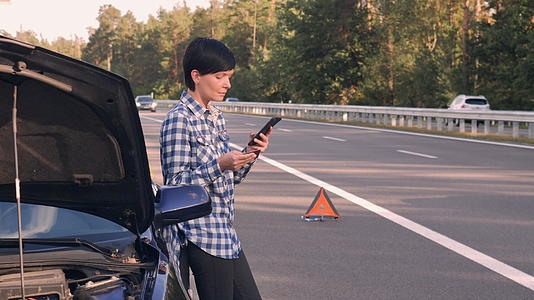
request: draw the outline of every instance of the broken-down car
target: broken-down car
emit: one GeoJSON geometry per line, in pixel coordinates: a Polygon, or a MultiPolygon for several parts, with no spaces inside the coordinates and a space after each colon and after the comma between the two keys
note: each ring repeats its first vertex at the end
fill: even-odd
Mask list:
{"type": "Polygon", "coordinates": [[[152,183],[142,129],[133,95],[127,80],[117,75],[87,63],[38,47],[0,35],[0,299],[189,299],[174,262],[170,262],[166,244],[162,237],[162,229],[167,226],[211,213],[211,205],[209,197],[202,186],[158,187],[152,183]]]}

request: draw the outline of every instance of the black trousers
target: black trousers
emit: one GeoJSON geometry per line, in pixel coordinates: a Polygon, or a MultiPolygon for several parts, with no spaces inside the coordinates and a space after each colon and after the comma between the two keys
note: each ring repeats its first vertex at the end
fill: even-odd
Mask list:
{"type": "Polygon", "coordinates": [[[190,242],[182,251],[180,258],[181,271],[183,276],[184,283],[189,287],[188,271],[184,268],[189,265],[193,273],[199,297],[202,300],[254,300],[261,299],[259,292],[243,250],[239,253],[239,257],[235,259],[225,259],[213,256],[205,252],[197,246],[190,242]]]}

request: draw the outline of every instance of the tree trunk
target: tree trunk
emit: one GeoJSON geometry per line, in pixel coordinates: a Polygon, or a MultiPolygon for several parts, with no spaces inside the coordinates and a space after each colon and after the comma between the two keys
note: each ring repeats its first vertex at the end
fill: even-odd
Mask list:
{"type": "Polygon", "coordinates": [[[214,16],[217,4],[217,0],[211,0],[210,3],[210,11],[211,9],[210,16],[210,30],[211,38],[215,38],[215,23],[214,25],[215,18],[214,16]]]}
{"type": "MultiPolygon", "coordinates": [[[[273,23],[273,18],[276,1],[277,0],[271,0],[269,10],[267,22],[269,29],[272,27],[273,23]]],[[[269,35],[265,35],[264,44],[264,50],[267,50],[268,45],[268,41],[269,35]]]]}
{"type": "Polygon", "coordinates": [[[259,0],[255,0],[254,3],[254,14],[253,31],[253,41],[252,50],[254,51],[256,47],[256,39],[257,21],[257,1],[259,0]]]}
{"type": "MultiPolygon", "coordinates": [[[[469,37],[470,17],[470,12],[469,8],[470,4],[470,0],[463,0],[463,12],[462,35],[462,63],[463,81],[463,85],[465,89],[467,89],[469,85],[469,56],[468,49],[467,45],[469,37]]],[[[465,90],[466,93],[470,91],[465,90]]]]}
{"type": "Polygon", "coordinates": [[[173,64],[174,65],[171,72],[172,79],[174,80],[178,77],[179,71],[180,71],[178,67],[179,63],[179,61],[177,51],[177,47],[175,46],[173,53],[174,54],[173,61],[174,59],[173,64]]]}
{"type": "Polygon", "coordinates": [[[112,52],[112,45],[109,45],[109,47],[107,59],[107,70],[110,71],[111,71],[111,62],[113,53],[112,52]]]}
{"type": "Polygon", "coordinates": [[[371,30],[372,28],[372,21],[373,17],[374,9],[373,5],[372,0],[366,0],[367,4],[368,22],[368,29],[371,30]]]}
{"type": "MultiPolygon", "coordinates": [[[[475,59],[475,69],[473,81],[473,90],[476,91],[478,87],[478,82],[479,78],[478,73],[479,63],[479,59],[477,56],[475,59]]],[[[480,22],[481,20],[482,5],[482,1],[480,0],[476,0],[475,17],[476,22],[480,22]]],[[[477,39],[477,41],[480,35],[479,30],[475,30],[475,35],[477,39]]]]}
{"type": "Polygon", "coordinates": [[[390,24],[387,29],[387,45],[389,61],[388,62],[388,88],[390,99],[389,98],[390,105],[394,105],[394,76],[393,65],[394,57],[393,59],[394,51],[394,41],[393,32],[390,24]]]}

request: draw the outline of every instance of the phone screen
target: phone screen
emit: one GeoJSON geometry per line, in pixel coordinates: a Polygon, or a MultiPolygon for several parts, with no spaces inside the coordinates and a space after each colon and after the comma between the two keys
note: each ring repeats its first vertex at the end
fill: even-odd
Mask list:
{"type": "Polygon", "coordinates": [[[250,146],[252,146],[258,144],[254,142],[255,137],[256,138],[259,138],[259,134],[261,133],[266,134],[268,131],[270,127],[274,127],[281,119],[280,117],[272,117],[264,126],[254,137],[248,144],[250,146]]]}

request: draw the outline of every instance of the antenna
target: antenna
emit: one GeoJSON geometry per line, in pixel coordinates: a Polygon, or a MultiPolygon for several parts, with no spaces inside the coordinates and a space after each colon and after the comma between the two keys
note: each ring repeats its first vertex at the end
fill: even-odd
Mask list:
{"type": "Polygon", "coordinates": [[[17,85],[13,85],[13,108],[12,113],[14,148],[15,175],[15,186],[17,206],[18,226],[19,250],[20,265],[21,285],[21,295],[22,300],[26,299],[25,295],[24,276],[23,244],[22,237],[22,224],[21,217],[22,219],[21,208],[20,186],[19,171],[18,161],[17,142],[17,85]]]}

